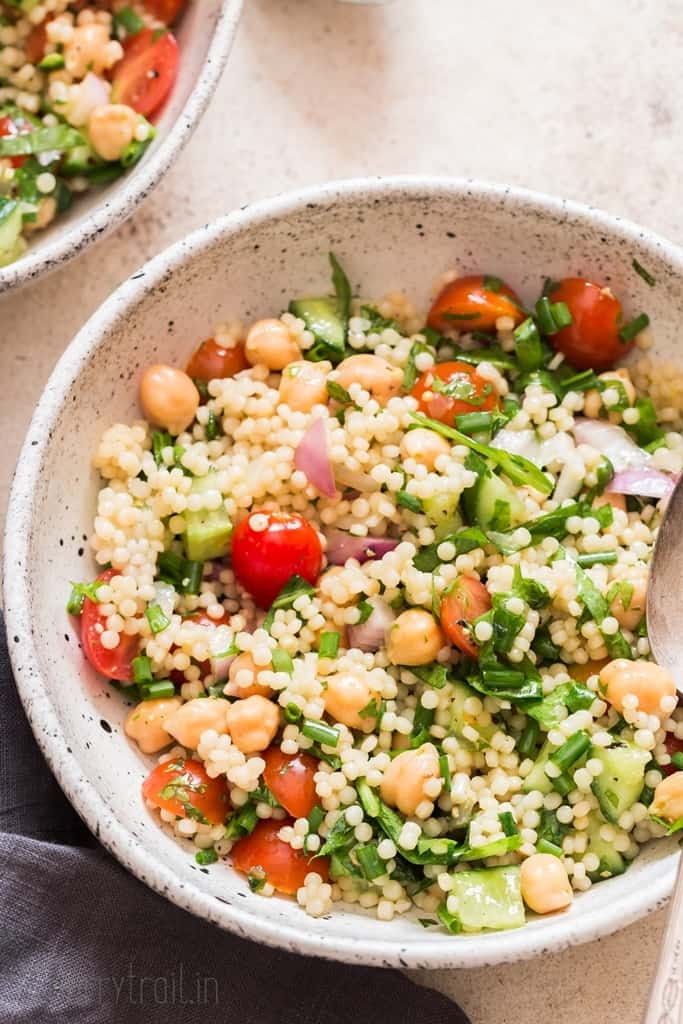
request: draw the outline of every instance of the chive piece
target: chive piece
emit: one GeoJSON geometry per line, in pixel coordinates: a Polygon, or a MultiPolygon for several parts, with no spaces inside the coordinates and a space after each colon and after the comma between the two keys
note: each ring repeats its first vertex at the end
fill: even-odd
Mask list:
{"type": "Polygon", "coordinates": [[[82,614],[83,605],[86,598],[94,603],[98,603],[97,591],[104,581],[96,580],[91,583],[72,583],[72,589],[67,604],[66,609],[69,614],[78,615],[82,614]]]}
{"type": "Polygon", "coordinates": [[[539,369],[543,361],[543,348],[537,326],[533,319],[529,317],[513,330],[513,335],[515,342],[515,349],[520,366],[526,373],[539,369]]]}
{"type": "Polygon", "coordinates": [[[141,31],[144,27],[144,22],[131,7],[127,6],[117,11],[114,18],[115,25],[124,29],[130,35],[134,35],[141,31]]]}
{"type": "Polygon", "coordinates": [[[175,694],[175,687],[172,681],[168,680],[157,680],[141,683],[139,687],[140,694],[143,700],[149,700],[173,697],[175,694]]]}
{"type": "Polygon", "coordinates": [[[416,748],[420,746],[429,739],[431,727],[433,723],[435,715],[435,710],[426,708],[420,703],[416,707],[413,719],[413,726],[411,736],[411,747],[416,748]]]}
{"type": "Polygon", "coordinates": [[[608,551],[606,552],[599,552],[579,555],[576,560],[578,565],[585,568],[598,564],[615,564],[617,561],[617,553],[614,551],[608,551]]]}
{"type": "Polygon", "coordinates": [[[320,636],[319,649],[318,653],[320,658],[333,658],[337,657],[340,643],[340,636],[339,632],[323,632],[320,636]]]}
{"type": "Polygon", "coordinates": [[[553,786],[554,789],[563,796],[567,796],[572,790],[576,788],[574,783],[570,776],[564,773],[559,777],[552,780],[553,786]]]}
{"type": "Polygon", "coordinates": [[[533,756],[536,750],[539,734],[539,726],[537,721],[533,718],[529,718],[516,744],[517,751],[521,758],[528,758],[533,756]]]}
{"type": "Polygon", "coordinates": [[[404,490],[399,490],[396,495],[396,504],[405,508],[415,513],[422,513],[423,509],[422,500],[404,490]]]}
{"type": "Polygon", "coordinates": [[[317,833],[318,830],[325,818],[325,812],[319,804],[313,807],[308,817],[309,833],[317,833]]]}
{"type": "Polygon", "coordinates": [[[479,312],[467,313],[461,313],[461,314],[449,312],[442,313],[442,318],[447,321],[458,322],[473,321],[481,318],[481,314],[479,312]]]}
{"type": "Polygon", "coordinates": [[[330,398],[342,405],[355,405],[347,389],[346,389],[335,381],[326,381],[326,388],[330,398]]]}
{"type": "Polygon", "coordinates": [[[329,261],[332,271],[332,282],[336,296],[340,319],[342,320],[345,343],[348,333],[348,326],[352,296],[350,284],[347,276],[334,253],[330,252],[328,254],[329,261]]]}
{"type": "Polygon", "coordinates": [[[158,603],[149,604],[145,611],[145,616],[149,624],[152,633],[156,634],[164,630],[170,625],[170,621],[161,608],[158,603]]]}
{"type": "Polygon", "coordinates": [[[483,287],[488,290],[496,294],[500,292],[503,286],[503,282],[502,279],[494,275],[484,275],[483,280],[483,287]]]}
{"type": "Polygon", "coordinates": [[[336,748],[338,744],[340,736],[338,729],[316,720],[304,719],[302,730],[303,735],[314,741],[329,747],[336,748]]]}
{"type": "Polygon", "coordinates": [[[545,853],[559,858],[563,857],[563,851],[561,847],[546,839],[539,839],[536,844],[536,848],[539,853],[545,853]]]}
{"type": "Polygon", "coordinates": [[[683,752],[677,752],[671,755],[671,762],[678,770],[683,770],[683,752]]]}
{"type": "Polygon", "coordinates": [[[471,412],[455,416],[455,423],[457,428],[464,433],[470,435],[492,430],[494,423],[501,418],[489,412],[471,412]]]}
{"type": "Polygon", "coordinates": [[[636,272],[650,287],[654,287],[656,284],[656,280],[652,274],[634,257],[632,260],[632,267],[636,272]]]}
{"type": "Polygon", "coordinates": [[[506,836],[519,835],[519,829],[512,813],[508,811],[499,814],[499,819],[501,827],[506,836]]]}
{"type": "Polygon", "coordinates": [[[201,582],[203,575],[204,563],[185,559],[172,551],[164,551],[157,558],[157,578],[172,585],[179,593],[197,595],[200,591],[201,582]]]}
{"type": "Polygon", "coordinates": [[[562,388],[565,394],[570,391],[581,392],[595,388],[599,389],[601,383],[594,370],[590,369],[575,374],[562,380],[562,388]]]}
{"type": "Polygon", "coordinates": [[[545,334],[553,334],[556,328],[550,300],[547,296],[543,296],[537,302],[535,307],[536,315],[541,331],[545,334]]]}
{"type": "Polygon", "coordinates": [[[355,854],[359,865],[365,877],[368,881],[372,881],[386,873],[386,866],[377,853],[377,844],[373,843],[366,843],[368,844],[358,845],[355,849],[355,854]]]}
{"type": "Polygon", "coordinates": [[[224,696],[225,682],[210,684],[207,688],[208,697],[221,698],[224,696]]]}
{"type": "Polygon", "coordinates": [[[634,339],[637,335],[649,325],[650,321],[647,314],[641,312],[641,314],[623,326],[618,332],[620,340],[624,343],[628,343],[634,339]]]}
{"type": "Polygon", "coordinates": [[[272,652],[272,670],[275,672],[283,672],[291,676],[293,672],[293,662],[289,653],[282,648],[276,647],[272,652]]]}
{"type": "Polygon", "coordinates": [[[582,729],[572,735],[565,743],[550,755],[550,760],[555,764],[564,772],[567,770],[584,756],[591,747],[591,738],[589,734],[582,729]]]}
{"type": "Polygon", "coordinates": [[[42,60],[38,63],[38,66],[41,70],[50,71],[61,69],[65,67],[65,59],[62,53],[53,52],[44,56],[42,60]]]}
{"type": "Polygon", "coordinates": [[[403,386],[407,391],[411,390],[421,373],[416,367],[415,362],[417,356],[423,353],[427,353],[433,357],[435,356],[435,351],[434,347],[425,342],[419,341],[415,341],[412,346],[409,353],[408,360],[404,369],[403,386]]]}
{"type": "Polygon", "coordinates": [[[298,706],[292,702],[289,702],[286,707],[284,713],[285,718],[288,723],[294,724],[300,721],[302,717],[302,711],[298,706]]]}
{"type": "Polygon", "coordinates": [[[152,452],[157,466],[165,465],[163,457],[163,449],[167,447],[173,447],[173,439],[169,433],[161,431],[154,431],[152,438],[152,452]]]}
{"type": "Polygon", "coordinates": [[[556,302],[551,305],[552,314],[558,330],[571,325],[573,322],[573,318],[570,310],[566,303],[562,302],[556,302]]]}
{"type": "Polygon", "coordinates": [[[446,793],[450,792],[452,781],[451,773],[447,754],[441,754],[439,757],[439,764],[440,774],[444,781],[444,789],[446,793]]]}
{"type": "Polygon", "coordinates": [[[198,850],[195,856],[196,863],[201,866],[207,866],[216,863],[218,860],[218,855],[213,847],[211,847],[206,849],[198,850]]]}
{"type": "Polygon", "coordinates": [[[132,669],[135,683],[152,683],[153,677],[150,658],[145,655],[140,655],[132,659],[132,669]]]}
{"type": "Polygon", "coordinates": [[[205,431],[207,441],[213,441],[223,432],[219,421],[214,412],[210,409],[208,416],[205,431]]]}
{"type": "Polygon", "coordinates": [[[362,625],[368,620],[374,609],[372,604],[368,600],[363,600],[358,603],[357,607],[359,611],[360,615],[359,619],[356,625],[362,625]]]}

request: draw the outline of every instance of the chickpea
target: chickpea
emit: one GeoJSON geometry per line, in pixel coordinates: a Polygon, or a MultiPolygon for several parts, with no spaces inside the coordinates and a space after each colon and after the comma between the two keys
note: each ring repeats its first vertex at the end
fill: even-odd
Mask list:
{"type": "Polygon", "coordinates": [[[630,630],[634,630],[643,618],[646,608],[647,585],[645,579],[640,579],[633,583],[633,591],[627,608],[624,604],[624,597],[618,592],[610,606],[610,612],[618,621],[621,627],[630,630]]]}
{"type": "Polygon", "coordinates": [[[268,747],[276,735],[280,721],[279,707],[259,694],[235,702],[230,705],[226,716],[228,729],[234,744],[242,753],[247,754],[263,751],[268,747]]]}
{"type": "Polygon", "coordinates": [[[139,117],[132,108],[123,104],[107,104],[94,109],[89,118],[88,125],[89,139],[94,149],[103,159],[112,161],[119,160],[125,150],[134,139],[139,117]]]}
{"type": "Polygon", "coordinates": [[[391,663],[397,665],[415,666],[427,664],[435,660],[439,652],[446,642],[442,631],[431,613],[421,608],[412,608],[401,613],[390,627],[388,633],[387,654],[391,663]]]}
{"type": "Polygon", "coordinates": [[[538,914],[545,914],[564,909],[572,903],[573,893],[566,869],[561,859],[550,854],[536,853],[522,862],[520,870],[521,894],[527,906],[538,914]]]}
{"type": "Polygon", "coordinates": [[[438,752],[432,743],[426,743],[416,749],[407,750],[395,757],[385,770],[380,787],[381,795],[385,802],[395,807],[407,816],[413,815],[421,802],[425,800],[424,785],[430,779],[440,776],[438,752]]]}
{"type": "Polygon", "coordinates": [[[154,364],[144,371],[140,385],[140,400],[145,415],[153,424],[166,428],[171,434],[176,435],[189,426],[196,414],[200,401],[200,397],[196,387],[188,375],[183,371],[165,364],[154,364]]]}
{"type": "Polygon", "coordinates": [[[164,724],[165,730],[183,746],[192,750],[196,750],[202,733],[208,729],[212,729],[221,735],[227,733],[226,714],[230,704],[226,699],[209,697],[193,699],[185,703],[166,720],[164,724]]]}
{"type": "Polygon", "coordinates": [[[129,712],[125,722],[124,729],[127,736],[136,741],[141,751],[146,754],[155,753],[170,744],[171,738],[165,728],[165,723],[180,707],[182,702],[179,697],[142,701],[129,712]]]}
{"type": "Polygon", "coordinates": [[[280,400],[294,411],[306,413],[311,411],[316,404],[325,404],[328,398],[327,387],[327,374],[331,368],[331,363],[314,363],[304,360],[299,360],[288,365],[283,369],[279,390],[280,400]]]}
{"type": "Polygon", "coordinates": [[[54,219],[57,213],[57,204],[56,199],[52,196],[47,196],[39,201],[38,208],[34,221],[25,223],[23,230],[30,233],[43,229],[49,225],[54,219]]]}
{"type": "Polygon", "coordinates": [[[271,665],[263,666],[256,666],[250,653],[246,652],[237,656],[232,662],[228,670],[229,686],[229,695],[244,698],[256,695],[268,698],[273,692],[271,687],[259,682],[259,673],[265,670],[272,671],[271,665]],[[251,673],[251,682],[246,684],[237,682],[238,675],[246,672],[251,673]]]}
{"type": "MultiPolygon", "coordinates": [[[[623,386],[629,405],[633,405],[636,397],[635,389],[632,383],[628,369],[621,367],[604,372],[598,376],[605,383],[608,388],[611,381],[623,386]]],[[[584,400],[584,415],[589,418],[598,418],[603,407],[602,393],[596,389],[591,389],[586,394],[584,400]]],[[[610,412],[607,406],[608,410],[608,419],[612,422],[619,422],[622,414],[615,412],[610,412]]]]}
{"type": "Polygon", "coordinates": [[[400,448],[403,459],[412,459],[416,462],[423,465],[430,471],[434,469],[436,460],[439,456],[449,454],[450,446],[447,440],[433,431],[423,428],[417,428],[406,433],[401,442],[400,448]]]}
{"type": "Polygon", "coordinates": [[[626,513],[627,509],[625,495],[609,492],[596,497],[593,502],[593,507],[598,508],[610,503],[613,508],[618,509],[626,513]]]}
{"type": "Polygon", "coordinates": [[[385,360],[375,355],[367,354],[360,354],[349,357],[341,362],[338,367],[337,382],[343,387],[348,390],[351,384],[357,383],[373,397],[379,401],[387,401],[401,391],[403,376],[402,371],[385,360]]]}
{"type": "Polygon", "coordinates": [[[650,807],[650,812],[670,822],[674,822],[683,817],[683,771],[678,771],[663,779],[656,787],[654,799],[650,807]]]}
{"type": "Polygon", "coordinates": [[[618,712],[622,712],[624,708],[624,697],[633,694],[638,698],[638,710],[661,717],[664,713],[659,705],[663,697],[677,695],[677,690],[673,679],[667,670],[653,663],[642,660],[632,661],[625,659],[617,659],[608,663],[600,672],[600,682],[606,698],[618,712]]]}
{"type": "Polygon", "coordinates": [[[371,690],[364,677],[349,671],[342,671],[329,676],[327,680],[327,687],[323,696],[326,711],[333,719],[355,729],[365,732],[371,732],[375,726],[375,720],[372,716],[363,717],[359,714],[373,700],[380,701],[380,695],[371,690]]]}
{"type": "Polygon", "coordinates": [[[291,335],[286,325],[281,319],[262,319],[254,323],[248,331],[245,344],[245,354],[249,363],[253,365],[265,365],[268,369],[276,371],[281,370],[301,358],[301,352],[297,343],[291,335]]]}
{"type": "Polygon", "coordinates": [[[81,79],[89,72],[99,75],[110,66],[111,56],[109,47],[110,39],[108,28],[104,24],[98,23],[84,24],[75,28],[71,37],[64,45],[65,70],[74,78],[81,79]]]}

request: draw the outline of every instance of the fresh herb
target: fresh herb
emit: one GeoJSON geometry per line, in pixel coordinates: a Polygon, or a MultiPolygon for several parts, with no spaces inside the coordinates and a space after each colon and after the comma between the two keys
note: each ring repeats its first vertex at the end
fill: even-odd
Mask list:
{"type": "Polygon", "coordinates": [[[562,388],[565,394],[572,392],[582,392],[595,389],[599,390],[602,382],[593,369],[588,369],[567,377],[562,380],[562,388]]]}
{"type": "Polygon", "coordinates": [[[542,342],[535,322],[532,318],[528,318],[512,331],[515,342],[515,349],[520,367],[526,372],[530,372],[539,369],[542,364],[544,355],[542,342]]]}
{"type": "Polygon", "coordinates": [[[416,357],[423,353],[426,353],[434,357],[435,353],[434,347],[426,342],[417,340],[413,343],[411,347],[406,365],[404,369],[403,384],[404,389],[411,390],[419,377],[421,372],[417,368],[415,364],[416,357]]]}
{"type": "Polygon", "coordinates": [[[486,412],[472,412],[455,416],[455,424],[457,429],[469,436],[486,432],[493,434],[503,425],[508,421],[506,417],[498,413],[486,412]]]}
{"type": "Polygon", "coordinates": [[[359,611],[359,618],[356,624],[361,625],[365,623],[370,617],[374,609],[372,604],[368,600],[363,600],[358,603],[357,607],[359,611]]]}
{"type": "Polygon", "coordinates": [[[447,666],[436,662],[427,665],[419,666],[411,666],[410,671],[424,683],[436,689],[441,689],[445,686],[449,679],[449,671],[447,666]]]}
{"type": "Polygon", "coordinates": [[[163,551],[157,558],[157,579],[173,586],[179,594],[199,595],[203,573],[204,563],[186,559],[172,551],[163,551]]]}
{"type": "Polygon", "coordinates": [[[143,700],[152,700],[169,698],[175,696],[176,690],[173,682],[168,679],[163,680],[155,680],[138,684],[139,697],[143,700]]]}
{"type": "Polygon", "coordinates": [[[588,554],[582,554],[577,556],[576,561],[577,565],[583,568],[587,568],[597,564],[616,564],[617,560],[617,555],[615,551],[607,551],[588,554]]]}
{"type": "Polygon", "coordinates": [[[153,677],[151,659],[145,655],[139,655],[132,659],[131,665],[133,672],[133,678],[136,683],[149,683],[153,681],[153,677]]]}
{"type": "Polygon", "coordinates": [[[272,664],[272,670],[275,672],[282,672],[291,676],[293,672],[293,662],[290,654],[282,648],[277,647],[272,650],[271,656],[272,664]]]}
{"type": "Polygon", "coordinates": [[[225,838],[234,841],[252,833],[259,820],[254,803],[250,801],[245,804],[235,813],[230,818],[226,825],[225,838]]]}
{"type": "Polygon", "coordinates": [[[364,303],[360,308],[360,315],[370,323],[370,331],[378,333],[386,329],[391,329],[398,330],[398,324],[397,320],[385,317],[373,306],[364,303]]]}
{"type": "Polygon", "coordinates": [[[166,615],[158,603],[149,604],[145,610],[145,614],[151,630],[154,635],[165,630],[170,624],[170,620],[166,615]]]}
{"type": "Polygon", "coordinates": [[[0,137],[0,158],[22,156],[29,156],[35,154],[57,151],[61,152],[86,145],[86,141],[83,135],[75,129],[65,124],[59,124],[54,126],[34,128],[30,133],[4,136],[0,137]]]}
{"type": "Polygon", "coordinates": [[[435,709],[426,708],[420,703],[417,704],[413,719],[413,726],[411,734],[411,747],[418,748],[429,739],[431,727],[434,721],[435,713],[435,709]]]}
{"type": "Polygon", "coordinates": [[[63,54],[54,52],[44,56],[37,65],[42,71],[52,71],[64,68],[65,64],[65,59],[63,54]]]}
{"type": "Polygon", "coordinates": [[[444,900],[439,905],[436,912],[440,923],[444,926],[449,933],[454,934],[459,934],[462,929],[459,919],[448,910],[446,901],[444,900]]]}
{"type": "Polygon", "coordinates": [[[656,280],[652,274],[634,257],[632,260],[632,266],[635,271],[650,287],[654,287],[656,284],[656,280]]]}
{"type": "Polygon", "coordinates": [[[396,504],[405,508],[414,513],[419,514],[423,512],[423,504],[421,499],[411,494],[404,490],[399,490],[396,495],[396,504]]]}
{"type": "Polygon", "coordinates": [[[575,733],[561,746],[550,755],[550,760],[564,772],[566,771],[585,756],[589,750],[592,742],[590,734],[583,730],[580,730],[575,733]]]}
{"type": "MultiPolygon", "coordinates": [[[[179,775],[170,781],[160,790],[159,797],[163,800],[178,800],[186,816],[202,824],[208,824],[208,821],[203,813],[192,803],[190,794],[201,794],[207,789],[205,784],[195,782],[190,774],[184,771],[179,775]]],[[[173,761],[168,767],[174,769],[173,761]]]]}
{"type": "Polygon", "coordinates": [[[495,294],[499,293],[503,287],[503,283],[502,279],[494,275],[483,275],[483,287],[489,291],[495,294]]]}
{"type": "Polygon", "coordinates": [[[339,742],[340,734],[338,729],[316,720],[304,719],[303,725],[301,730],[304,736],[328,747],[336,748],[339,742]]]}
{"type": "Polygon", "coordinates": [[[647,314],[642,313],[624,325],[618,332],[620,340],[626,345],[630,342],[643,330],[649,325],[650,321],[647,314]]]}
{"type": "Polygon", "coordinates": [[[295,574],[288,581],[276,597],[270,608],[262,625],[262,628],[269,632],[274,621],[276,611],[290,609],[298,598],[302,596],[312,596],[315,592],[315,588],[302,577],[295,574]]]}
{"type": "Polygon", "coordinates": [[[208,866],[217,862],[218,860],[218,855],[213,847],[208,847],[210,848],[198,850],[195,855],[195,861],[200,866],[208,866]]]}
{"type": "Polygon", "coordinates": [[[487,383],[478,391],[469,375],[465,373],[455,373],[445,380],[435,375],[429,389],[433,392],[458,401],[465,402],[473,406],[483,405],[486,400],[492,393],[493,389],[491,384],[487,383]]]}
{"type": "Polygon", "coordinates": [[[521,758],[531,758],[535,757],[538,744],[539,734],[539,725],[535,718],[528,718],[523,730],[518,739],[516,745],[517,752],[521,758]]]}
{"type": "Polygon", "coordinates": [[[134,35],[141,31],[144,27],[144,22],[131,7],[126,6],[116,12],[114,16],[114,25],[117,31],[117,35],[120,35],[119,29],[123,29],[129,35],[134,35]]]}
{"type": "Polygon", "coordinates": [[[222,428],[220,422],[213,411],[211,409],[208,414],[207,422],[205,426],[205,432],[207,441],[214,441],[222,432],[222,428]]]}
{"type": "Polygon", "coordinates": [[[348,391],[342,386],[335,381],[327,380],[326,386],[329,397],[344,406],[356,406],[348,391]]]}
{"type": "Polygon", "coordinates": [[[318,653],[320,658],[336,658],[338,653],[340,642],[340,636],[339,632],[330,632],[321,632],[319,643],[319,648],[318,653]]]}
{"type": "Polygon", "coordinates": [[[528,715],[538,722],[542,729],[547,731],[558,726],[564,717],[562,709],[566,709],[571,714],[578,710],[590,709],[597,695],[591,690],[576,681],[558,685],[538,703],[527,706],[526,710],[528,715]]]}
{"type": "MultiPolygon", "coordinates": [[[[601,594],[593,582],[581,567],[577,564],[576,568],[577,590],[578,596],[592,618],[600,628],[603,621],[609,614],[609,607],[606,600],[601,594]]],[[[603,634],[603,640],[611,658],[631,658],[631,647],[619,630],[616,634],[603,634]]]]}
{"type": "Polygon", "coordinates": [[[542,296],[536,304],[535,310],[538,323],[543,334],[548,335],[553,335],[563,328],[570,325],[573,321],[568,306],[563,302],[552,303],[548,296],[542,296]]]}
{"type": "Polygon", "coordinates": [[[168,447],[173,447],[173,439],[169,433],[161,431],[154,431],[152,437],[152,450],[155,461],[158,467],[165,465],[163,454],[163,450],[168,447]]]}
{"type": "Polygon", "coordinates": [[[325,818],[325,812],[321,805],[316,804],[312,809],[308,816],[308,822],[309,834],[317,833],[325,818]]]}
{"type": "MultiPolygon", "coordinates": [[[[465,362],[473,365],[477,365],[482,362],[487,362],[501,370],[508,371],[514,371],[518,369],[517,362],[511,354],[506,352],[499,346],[491,346],[483,348],[469,350],[457,349],[455,355],[458,361],[465,362]]],[[[480,336],[486,339],[486,343],[491,342],[487,335],[480,336]]],[[[475,331],[473,337],[477,336],[475,331]]]]}
{"type": "Polygon", "coordinates": [[[640,446],[645,447],[661,441],[664,437],[664,432],[657,422],[657,414],[652,399],[648,397],[643,397],[636,400],[634,407],[638,414],[638,418],[634,424],[623,424],[640,446]]]}
{"type": "Polygon", "coordinates": [[[385,709],[385,701],[378,698],[371,698],[368,702],[359,712],[359,716],[362,718],[373,718],[380,721],[385,709]]]}
{"type": "Polygon", "coordinates": [[[452,779],[449,762],[447,754],[439,754],[439,771],[444,783],[444,791],[449,794],[452,784],[452,779]]]}
{"type": "Polygon", "coordinates": [[[247,881],[249,888],[252,893],[258,893],[265,887],[266,881],[266,877],[261,867],[251,872],[247,875],[247,881]]]}
{"type": "Polygon", "coordinates": [[[425,572],[433,572],[441,562],[437,553],[440,545],[446,543],[452,543],[456,550],[456,557],[469,552],[479,547],[483,549],[488,543],[488,537],[479,527],[474,526],[464,528],[456,533],[448,535],[441,540],[430,545],[420,548],[413,561],[416,568],[425,572]]]}
{"type": "Polygon", "coordinates": [[[370,882],[386,873],[386,867],[384,862],[379,856],[376,843],[369,843],[356,846],[354,853],[365,878],[370,882]]]}
{"type": "Polygon", "coordinates": [[[548,590],[543,584],[536,580],[522,576],[519,565],[516,565],[514,571],[512,589],[511,593],[525,601],[532,609],[538,610],[546,606],[550,600],[550,595],[548,590]]]}
{"type": "Polygon", "coordinates": [[[98,599],[97,594],[99,587],[103,585],[103,581],[97,580],[91,583],[72,583],[72,587],[66,607],[68,613],[74,615],[80,615],[83,609],[83,605],[86,597],[94,603],[98,603],[98,599]]]}
{"type": "Polygon", "coordinates": [[[338,304],[339,314],[343,324],[344,333],[345,339],[347,334],[351,302],[351,290],[348,278],[336,257],[334,253],[329,252],[329,260],[332,270],[332,282],[338,304]]]}

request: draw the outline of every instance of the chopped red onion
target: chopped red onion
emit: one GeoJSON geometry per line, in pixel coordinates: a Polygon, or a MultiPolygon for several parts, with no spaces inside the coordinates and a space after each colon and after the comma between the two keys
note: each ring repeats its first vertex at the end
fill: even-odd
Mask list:
{"type": "Polygon", "coordinates": [[[343,565],[349,559],[354,559],[362,563],[374,558],[380,558],[397,547],[399,543],[398,540],[387,538],[363,537],[357,537],[340,530],[332,530],[327,535],[327,544],[326,553],[329,564],[336,565],[343,565]]]}
{"type": "Polygon", "coordinates": [[[321,493],[330,498],[335,497],[337,492],[327,445],[327,438],[324,421],[318,417],[311,422],[297,448],[294,457],[294,465],[305,474],[309,482],[315,486],[321,493]]]}
{"type": "Polygon", "coordinates": [[[396,614],[388,604],[380,599],[373,598],[368,601],[374,607],[367,620],[361,624],[347,626],[348,645],[350,649],[358,649],[364,652],[374,653],[385,644],[387,631],[396,618],[396,614]]]}
{"type": "Polygon", "coordinates": [[[606,488],[606,492],[628,495],[633,495],[660,499],[669,496],[675,487],[675,479],[669,475],[656,469],[645,468],[643,469],[631,469],[616,473],[606,488]]]}
{"type": "Polygon", "coordinates": [[[573,431],[576,443],[589,445],[599,451],[609,459],[616,473],[633,468],[643,469],[651,464],[651,456],[636,444],[622,427],[604,421],[579,418],[574,423],[573,431]]]}
{"type": "Polygon", "coordinates": [[[237,655],[228,653],[233,649],[233,632],[227,625],[222,624],[213,628],[208,642],[210,654],[211,674],[219,681],[227,679],[229,668],[237,655]]]}

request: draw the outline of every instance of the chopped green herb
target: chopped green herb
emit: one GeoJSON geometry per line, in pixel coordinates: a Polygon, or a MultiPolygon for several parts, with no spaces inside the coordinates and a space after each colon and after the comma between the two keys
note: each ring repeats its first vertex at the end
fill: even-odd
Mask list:
{"type": "Polygon", "coordinates": [[[312,596],[315,592],[315,588],[302,577],[295,574],[288,581],[282,589],[271,606],[263,623],[262,628],[269,632],[275,618],[275,614],[277,610],[286,610],[292,607],[295,601],[302,596],[312,596]]]}
{"type": "Polygon", "coordinates": [[[159,467],[165,465],[163,457],[163,450],[168,447],[173,447],[173,439],[169,433],[161,431],[154,431],[152,437],[152,450],[156,464],[159,467]]]}
{"type": "Polygon", "coordinates": [[[503,281],[499,277],[492,275],[483,275],[483,287],[489,291],[496,294],[500,292],[503,286],[503,281]]]}
{"type": "Polygon", "coordinates": [[[423,504],[421,499],[411,494],[404,490],[399,490],[396,495],[396,504],[405,508],[414,513],[422,513],[423,509],[423,504]]]}
{"type": "Polygon", "coordinates": [[[575,733],[561,746],[550,755],[550,760],[555,764],[564,772],[571,768],[575,763],[583,758],[591,748],[591,735],[583,730],[580,730],[575,733]]]}
{"type": "Polygon", "coordinates": [[[361,600],[357,606],[360,616],[356,625],[362,625],[369,619],[374,609],[372,604],[366,600],[361,600]]]}
{"type": "Polygon", "coordinates": [[[157,557],[157,578],[172,585],[178,593],[195,595],[199,594],[203,575],[204,563],[186,559],[172,551],[164,551],[157,557]]]}
{"type": "Polygon", "coordinates": [[[340,636],[339,632],[324,632],[320,634],[319,648],[318,653],[320,658],[333,658],[337,657],[340,643],[340,636]]]}
{"type": "Polygon", "coordinates": [[[213,411],[211,409],[208,414],[207,422],[205,428],[205,432],[207,441],[214,441],[222,432],[222,428],[220,422],[213,411]]]}
{"type": "Polygon", "coordinates": [[[272,652],[272,670],[275,672],[283,672],[291,676],[293,672],[293,662],[289,653],[282,648],[276,647],[272,652]]]}
{"type": "Polygon", "coordinates": [[[207,866],[216,863],[218,860],[218,855],[213,847],[208,847],[210,848],[198,850],[195,855],[195,860],[198,865],[203,866],[207,866]]]}
{"type": "Polygon", "coordinates": [[[435,351],[432,345],[421,341],[415,341],[411,347],[406,365],[404,369],[403,384],[404,389],[411,390],[421,374],[415,364],[416,357],[423,353],[427,353],[433,357],[435,356],[435,351]]]}
{"type": "Polygon", "coordinates": [[[330,398],[338,402],[342,405],[355,405],[348,391],[342,386],[335,381],[327,380],[326,385],[327,391],[330,398]]]}
{"type": "Polygon", "coordinates": [[[60,69],[65,66],[65,59],[63,54],[55,52],[45,55],[38,64],[38,66],[41,70],[48,71],[52,71],[60,69]]]}
{"type": "Polygon", "coordinates": [[[354,852],[356,858],[365,878],[370,882],[386,873],[386,867],[385,862],[378,856],[376,843],[368,843],[356,846],[354,852]]]}
{"type": "Polygon", "coordinates": [[[83,605],[86,597],[94,603],[98,603],[97,592],[103,582],[97,580],[91,583],[72,583],[72,589],[67,604],[66,609],[69,614],[76,615],[80,615],[83,609],[83,605]]]}
{"type": "Polygon", "coordinates": [[[119,28],[123,29],[129,35],[134,35],[141,31],[145,26],[143,21],[135,11],[131,7],[126,6],[116,12],[114,16],[114,25],[117,30],[117,35],[119,28]]]}
{"type": "Polygon", "coordinates": [[[652,274],[634,257],[632,260],[632,267],[636,272],[650,287],[654,287],[656,284],[656,280],[652,274]]]}
{"type": "Polygon", "coordinates": [[[163,611],[158,603],[151,603],[145,610],[145,614],[151,630],[154,635],[165,630],[170,624],[170,620],[163,611]]]}
{"type": "Polygon", "coordinates": [[[616,564],[617,560],[617,553],[614,551],[606,551],[579,555],[576,560],[577,564],[583,568],[587,568],[596,564],[616,564]]]}
{"type": "Polygon", "coordinates": [[[153,681],[153,676],[151,662],[150,658],[145,655],[140,655],[132,659],[132,666],[134,681],[137,683],[149,683],[153,681]]]}
{"type": "Polygon", "coordinates": [[[544,354],[540,336],[533,318],[528,318],[512,331],[515,342],[515,349],[520,366],[524,371],[529,372],[539,369],[542,364],[544,354]]]}
{"type": "Polygon", "coordinates": [[[623,326],[618,332],[620,340],[627,345],[630,342],[643,330],[649,325],[650,321],[647,314],[641,312],[641,314],[623,326]]]}
{"type": "Polygon", "coordinates": [[[303,725],[301,731],[306,737],[326,746],[336,748],[339,742],[340,734],[337,728],[330,726],[323,722],[309,719],[304,719],[303,725]]]}

